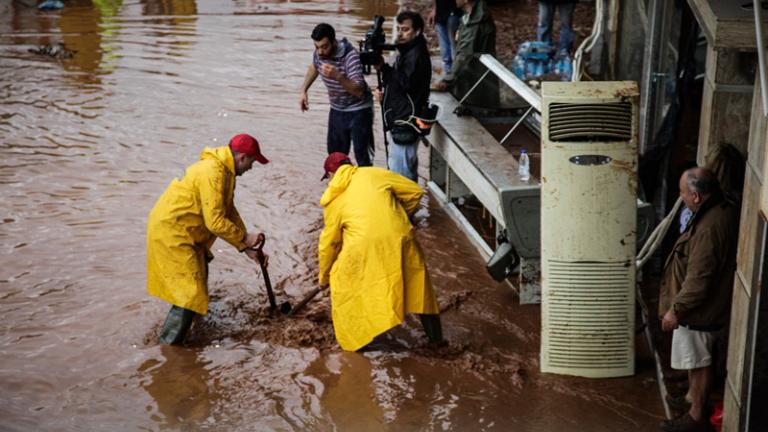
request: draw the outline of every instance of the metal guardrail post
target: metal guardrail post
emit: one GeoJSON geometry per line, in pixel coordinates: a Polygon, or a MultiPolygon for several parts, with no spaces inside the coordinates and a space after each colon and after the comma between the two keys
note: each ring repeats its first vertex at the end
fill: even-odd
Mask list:
{"type": "Polygon", "coordinates": [[[525,119],[531,113],[534,108],[532,105],[518,120],[507,133],[499,142],[499,144],[503,144],[516,129],[525,119]]]}
{"type": "Polygon", "coordinates": [[[487,70],[477,81],[462,98],[462,99],[458,102],[460,106],[479,85],[482,81],[488,74],[491,70],[487,70]]]}
{"type": "Polygon", "coordinates": [[[522,97],[526,102],[539,112],[541,112],[541,97],[536,91],[531,88],[523,81],[515,75],[490,54],[484,54],[480,56],[480,60],[483,64],[516,93],[522,97]]]}

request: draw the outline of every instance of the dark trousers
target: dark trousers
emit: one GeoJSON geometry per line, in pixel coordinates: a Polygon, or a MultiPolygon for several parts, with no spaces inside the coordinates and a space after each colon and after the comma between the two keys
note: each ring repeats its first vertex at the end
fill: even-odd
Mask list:
{"type": "Polygon", "coordinates": [[[191,326],[194,319],[198,314],[190,310],[173,305],[168,313],[159,338],[159,342],[162,344],[179,344],[183,342],[187,332],[191,326]]]}
{"type": "Polygon", "coordinates": [[[439,314],[420,314],[421,323],[430,342],[441,342],[443,339],[442,334],[441,323],[439,314]]]}
{"type": "Polygon", "coordinates": [[[373,127],[373,109],[371,107],[347,112],[330,109],[328,121],[327,148],[328,154],[339,152],[349,155],[351,143],[354,147],[355,160],[358,166],[371,166],[374,150],[373,127]]]}

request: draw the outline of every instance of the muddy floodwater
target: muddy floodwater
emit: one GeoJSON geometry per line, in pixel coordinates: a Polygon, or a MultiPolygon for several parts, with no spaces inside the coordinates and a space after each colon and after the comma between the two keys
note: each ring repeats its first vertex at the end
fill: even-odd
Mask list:
{"type": "MultiPolygon", "coordinates": [[[[297,91],[312,54],[311,30],[319,21],[331,22],[340,35],[359,40],[374,14],[395,15],[395,1],[68,0],[60,11],[37,11],[34,1],[0,0],[0,355],[0,431],[167,430],[380,430],[617,431],[654,430],[663,414],[651,361],[640,357],[636,376],[605,381],[539,374],[539,306],[520,306],[513,291],[485,275],[483,259],[429,195],[417,217],[418,231],[438,293],[448,347],[428,348],[419,323],[413,317],[359,353],[341,352],[333,337],[328,296],[320,297],[295,319],[270,315],[258,266],[221,241],[215,244],[209,285],[212,299],[208,315],[194,326],[186,347],[158,346],[155,339],[169,305],[145,294],[145,224],[147,213],[169,182],[198,157],[202,147],[224,145],[235,132],[255,134],[271,163],[239,177],[235,203],[250,229],[266,233],[271,277],[279,301],[296,300],[316,285],[316,241],[323,224],[319,201],[328,103],[323,85],[317,81],[310,95],[310,112],[299,112],[297,91]],[[40,46],[60,44],[69,52],[40,54],[40,46]]],[[[375,164],[385,164],[380,140],[375,164]]],[[[377,112],[377,140],[381,134],[377,112]]]]}

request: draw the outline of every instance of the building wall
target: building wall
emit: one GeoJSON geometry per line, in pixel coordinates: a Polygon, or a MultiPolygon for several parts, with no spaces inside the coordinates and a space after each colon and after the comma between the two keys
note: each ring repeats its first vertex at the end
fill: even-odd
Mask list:
{"type": "Polygon", "coordinates": [[[756,53],[733,50],[715,50],[710,45],[707,49],[706,68],[699,135],[698,163],[703,166],[711,150],[723,143],[733,144],[743,155],[747,150],[748,128],[733,125],[746,125],[750,120],[750,106],[754,89],[756,53]]]}
{"type": "Polygon", "coordinates": [[[768,135],[768,122],[763,114],[759,77],[755,81],[752,103],[749,137],[747,147],[747,162],[742,203],[736,277],[735,276],[727,369],[728,373],[725,390],[723,431],[744,431],[746,417],[749,370],[751,359],[754,324],[757,314],[757,301],[760,284],[758,280],[762,254],[762,229],[768,210],[768,175],[766,158],[768,135]]]}

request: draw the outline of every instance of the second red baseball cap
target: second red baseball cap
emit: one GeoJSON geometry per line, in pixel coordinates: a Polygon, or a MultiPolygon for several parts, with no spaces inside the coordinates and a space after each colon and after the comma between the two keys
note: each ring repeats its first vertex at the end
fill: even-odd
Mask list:
{"type": "Polygon", "coordinates": [[[329,154],[324,163],[324,167],[325,173],[321,179],[322,180],[328,178],[330,174],[336,172],[341,165],[345,163],[352,164],[347,154],[340,152],[334,152],[329,154]]]}

